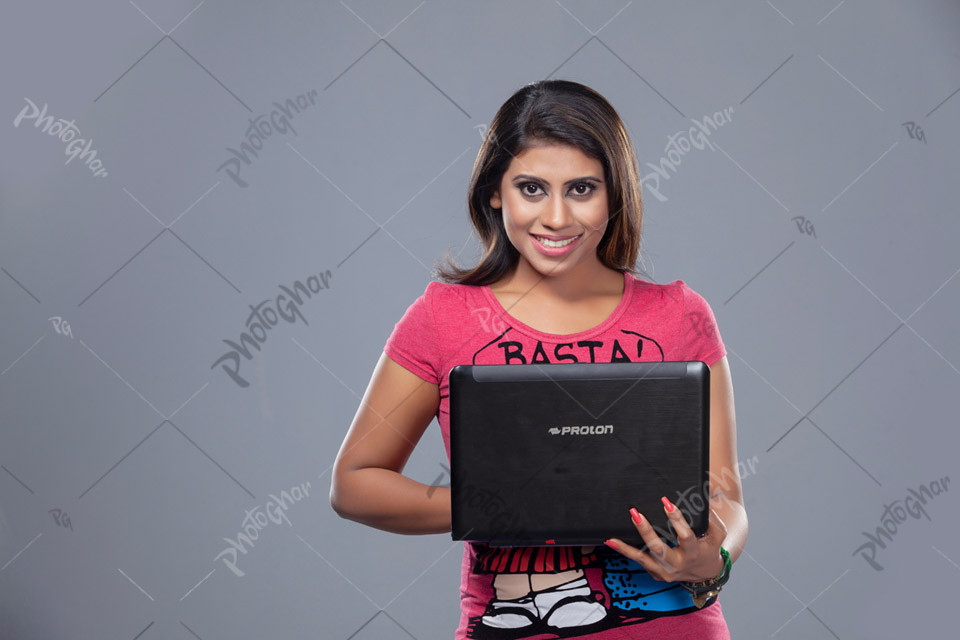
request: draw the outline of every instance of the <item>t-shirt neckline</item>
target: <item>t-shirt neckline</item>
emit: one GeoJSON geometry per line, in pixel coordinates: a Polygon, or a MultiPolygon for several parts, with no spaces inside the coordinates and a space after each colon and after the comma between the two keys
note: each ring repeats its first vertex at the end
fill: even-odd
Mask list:
{"type": "Polygon", "coordinates": [[[483,285],[481,288],[485,297],[494,310],[512,327],[530,336],[547,341],[557,341],[591,337],[605,331],[619,320],[631,303],[635,281],[630,271],[623,271],[624,289],[621,299],[618,305],[605,320],[598,325],[580,332],[569,334],[553,334],[540,331],[526,324],[509,314],[493,293],[489,285],[483,285]]]}

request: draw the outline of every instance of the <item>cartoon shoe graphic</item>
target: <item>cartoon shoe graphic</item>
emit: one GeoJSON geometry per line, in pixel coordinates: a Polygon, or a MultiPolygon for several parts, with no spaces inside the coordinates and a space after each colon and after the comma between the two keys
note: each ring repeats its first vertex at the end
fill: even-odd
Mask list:
{"type": "Polygon", "coordinates": [[[535,593],[534,602],[541,618],[547,625],[558,628],[563,628],[588,625],[602,620],[607,614],[606,608],[593,597],[593,593],[585,577],[581,577],[570,582],[535,593]]]}
{"type": "Polygon", "coordinates": [[[529,595],[513,600],[502,600],[494,599],[490,601],[481,621],[484,625],[497,628],[520,628],[529,626],[538,621],[538,610],[534,603],[534,599],[529,595]]]}

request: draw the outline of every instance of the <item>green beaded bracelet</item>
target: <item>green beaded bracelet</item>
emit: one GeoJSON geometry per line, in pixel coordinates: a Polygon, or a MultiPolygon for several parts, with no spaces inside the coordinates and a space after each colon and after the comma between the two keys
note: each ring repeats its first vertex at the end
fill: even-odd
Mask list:
{"type": "Polygon", "coordinates": [[[718,594],[724,584],[728,581],[732,563],[729,556],[729,552],[721,546],[720,550],[724,563],[721,572],[716,576],[706,580],[694,582],[681,582],[682,587],[689,592],[693,597],[693,601],[697,608],[702,608],[708,598],[712,597],[718,594]]]}

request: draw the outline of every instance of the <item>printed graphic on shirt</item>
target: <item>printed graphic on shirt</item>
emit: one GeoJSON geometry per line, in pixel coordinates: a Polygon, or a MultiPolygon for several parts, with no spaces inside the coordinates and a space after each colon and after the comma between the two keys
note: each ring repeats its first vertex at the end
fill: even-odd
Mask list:
{"type": "MultiPolygon", "coordinates": [[[[491,573],[493,594],[481,615],[469,619],[466,638],[480,639],[566,638],[644,623],[659,618],[697,611],[690,595],[678,583],[657,581],[639,564],[606,547],[492,547],[472,542],[477,552],[476,573],[491,573]]],[[[715,596],[707,601],[706,608],[718,601],[715,596]]]]}
{"type": "MultiPolygon", "coordinates": [[[[490,579],[491,597],[481,614],[469,618],[466,637],[478,640],[573,637],[695,611],[691,596],[679,583],[657,581],[638,563],[604,546],[493,547],[480,543],[471,543],[476,554],[472,572],[490,579]]],[[[664,361],[664,351],[659,341],[640,332],[622,329],[616,338],[583,340],[573,343],[542,343],[508,328],[473,354],[473,364],[520,364],[574,362],[617,362],[664,361]]],[[[716,601],[713,597],[706,606],[716,601]]]]}
{"type": "Polygon", "coordinates": [[[511,339],[507,337],[512,328],[506,330],[475,353],[473,359],[473,364],[478,364],[481,358],[485,361],[492,360],[499,364],[541,364],[571,362],[599,362],[608,363],[641,361],[645,347],[648,353],[646,361],[664,361],[664,350],[657,341],[638,332],[620,329],[622,336],[609,341],[600,339],[582,340],[576,342],[558,343],[545,347],[542,341],[537,340],[536,345],[531,348],[518,339],[511,339]]]}

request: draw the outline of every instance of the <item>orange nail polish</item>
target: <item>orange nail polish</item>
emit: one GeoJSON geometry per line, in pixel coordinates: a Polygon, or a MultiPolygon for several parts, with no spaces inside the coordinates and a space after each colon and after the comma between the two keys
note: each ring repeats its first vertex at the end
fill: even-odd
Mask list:
{"type": "Polygon", "coordinates": [[[638,525],[642,524],[642,517],[636,509],[631,507],[630,512],[632,518],[634,522],[638,525]]]}
{"type": "Polygon", "coordinates": [[[664,496],[661,500],[665,507],[668,512],[672,512],[674,509],[674,507],[670,501],[664,496]]]}

